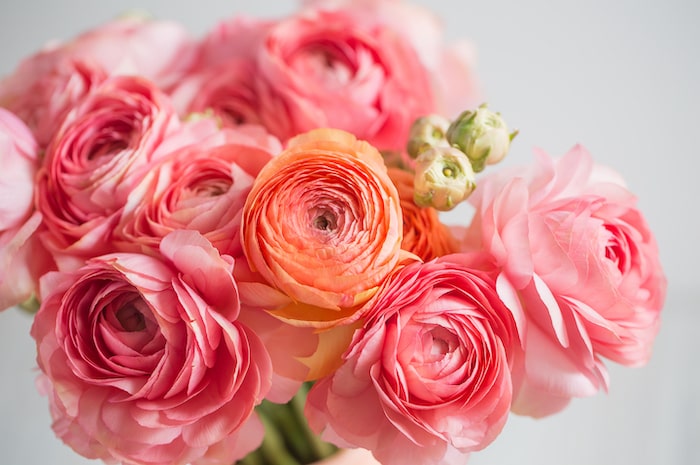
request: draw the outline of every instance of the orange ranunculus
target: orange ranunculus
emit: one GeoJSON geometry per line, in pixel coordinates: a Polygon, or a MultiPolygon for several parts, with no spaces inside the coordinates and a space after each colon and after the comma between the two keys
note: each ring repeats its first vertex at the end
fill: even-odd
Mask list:
{"type": "Polygon", "coordinates": [[[242,230],[244,252],[253,270],[257,272],[271,285],[288,295],[291,303],[283,308],[271,309],[276,316],[301,325],[327,327],[354,320],[358,308],[368,299],[406,253],[401,251],[402,233],[402,217],[398,191],[389,177],[380,153],[367,142],[357,140],[352,134],[336,129],[317,129],[293,138],[283,152],[268,163],[258,175],[244,207],[242,230]]]}
{"type": "Polygon", "coordinates": [[[431,207],[420,207],[413,201],[413,174],[400,168],[389,168],[388,172],[399,192],[403,218],[403,237],[402,248],[426,261],[457,251],[457,244],[448,227],[441,222],[437,210],[431,207]]]}

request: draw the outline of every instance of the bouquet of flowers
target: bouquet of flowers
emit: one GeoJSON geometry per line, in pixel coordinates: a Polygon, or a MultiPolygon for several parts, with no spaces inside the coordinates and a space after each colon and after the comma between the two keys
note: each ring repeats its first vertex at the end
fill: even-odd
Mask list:
{"type": "Polygon", "coordinates": [[[606,361],[636,367],[649,360],[667,287],[653,234],[620,175],[594,161],[582,145],[557,158],[538,150],[533,164],[490,171],[508,152],[515,132],[481,101],[468,42],[445,42],[438,20],[421,8],[396,0],[306,0],[288,17],[261,20],[237,14],[195,39],[179,23],[128,15],[36,52],[0,82],[0,310],[18,305],[35,313],[31,333],[36,343],[40,390],[47,395],[56,435],[81,456],[122,464],[305,464],[340,455],[337,449],[363,449],[382,465],[458,464],[495,441],[511,413],[542,418],[560,411],[573,399],[608,389],[606,361]],[[446,222],[444,213],[465,201],[469,207],[454,225],[446,222]]]}

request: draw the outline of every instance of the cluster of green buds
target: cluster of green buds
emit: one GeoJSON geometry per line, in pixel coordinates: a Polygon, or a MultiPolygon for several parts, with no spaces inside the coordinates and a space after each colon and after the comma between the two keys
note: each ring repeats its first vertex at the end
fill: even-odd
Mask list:
{"type": "Polygon", "coordinates": [[[442,211],[449,211],[470,195],[476,187],[475,173],[482,171],[486,166],[500,162],[506,155],[512,140],[517,134],[517,130],[511,133],[499,113],[490,112],[484,104],[474,110],[465,111],[452,122],[436,114],[419,118],[412,125],[407,146],[408,155],[415,161],[414,200],[419,206],[430,206],[442,211]]]}

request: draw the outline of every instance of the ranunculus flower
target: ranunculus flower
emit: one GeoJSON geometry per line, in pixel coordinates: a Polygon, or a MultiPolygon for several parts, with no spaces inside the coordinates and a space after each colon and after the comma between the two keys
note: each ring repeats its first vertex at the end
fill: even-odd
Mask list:
{"type": "Polygon", "coordinates": [[[94,28],[64,42],[53,42],[34,54],[24,59],[14,71],[0,82],[0,105],[16,113],[31,129],[40,147],[45,148],[62,123],[67,113],[108,76],[123,75],[137,75],[149,80],[162,89],[168,89],[180,81],[183,74],[190,68],[195,57],[196,44],[184,27],[174,22],[154,20],[141,16],[132,15],[118,18],[94,28]]]}
{"type": "Polygon", "coordinates": [[[74,272],[52,272],[42,280],[44,301],[35,317],[31,333],[36,342],[43,383],[48,394],[56,435],[82,456],[123,463],[159,465],[210,464],[229,465],[256,447],[261,442],[263,431],[252,411],[270,389],[270,359],[257,335],[237,319],[240,311],[237,287],[232,275],[233,260],[219,254],[201,235],[192,231],[176,231],[161,241],[161,257],[124,253],[96,257],[74,272]]]}
{"type": "Polygon", "coordinates": [[[245,204],[242,225],[242,236],[244,252],[252,269],[260,274],[265,281],[288,296],[296,303],[276,310],[275,315],[309,325],[333,325],[352,317],[357,307],[368,299],[401,259],[402,223],[400,200],[379,152],[366,142],[357,140],[353,135],[339,130],[319,129],[301,135],[290,141],[286,150],[267,164],[259,174],[245,204]]]}
{"type": "Polygon", "coordinates": [[[414,200],[414,175],[410,171],[389,167],[388,173],[398,190],[401,204],[403,221],[403,235],[402,248],[426,261],[458,251],[458,245],[449,228],[441,222],[437,210],[430,207],[419,207],[414,200]]]}
{"type": "Polygon", "coordinates": [[[114,233],[115,246],[120,250],[145,251],[157,251],[160,240],[173,230],[184,229],[200,231],[221,253],[237,258],[242,256],[240,237],[242,209],[255,178],[263,166],[275,155],[281,151],[281,144],[262,128],[241,126],[236,129],[220,129],[215,119],[203,119],[186,124],[203,127],[190,130],[194,133],[190,143],[162,158],[133,190],[130,194],[121,215],[121,220],[114,233]]]}
{"type": "Polygon", "coordinates": [[[198,47],[197,57],[192,67],[178,84],[171,94],[179,113],[184,116],[191,113],[213,112],[225,126],[235,126],[241,124],[260,124],[258,96],[256,88],[257,72],[255,61],[256,55],[263,45],[263,38],[273,23],[237,16],[221,22],[207,34],[198,47]]]}
{"type": "Polygon", "coordinates": [[[444,23],[432,10],[408,1],[398,0],[304,0],[304,5],[311,8],[324,9],[350,9],[385,25],[404,37],[411,44],[422,64],[428,70],[436,106],[435,111],[449,117],[456,116],[466,108],[471,108],[481,103],[481,94],[475,73],[476,59],[475,46],[469,39],[461,38],[447,43],[444,36],[444,23]]]}
{"type": "Polygon", "coordinates": [[[173,21],[155,19],[142,14],[130,14],[121,16],[83,33],[60,46],[66,54],[80,59],[94,61],[107,71],[110,76],[123,75],[137,75],[149,80],[162,90],[166,90],[178,83],[186,71],[191,67],[196,56],[196,41],[184,26],[173,21]]]}
{"type": "Polygon", "coordinates": [[[498,297],[494,282],[487,274],[471,269],[467,256],[451,255],[425,263],[417,262],[403,267],[389,278],[363,311],[364,325],[355,335],[339,369],[331,375],[316,382],[308,396],[306,410],[310,425],[326,439],[343,447],[368,448],[383,465],[464,463],[469,452],[485,448],[502,430],[510,411],[512,386],[510,372],[514,351],[519,349],[515,324],[509,310],[498,297]]]}
{"type": "Polygon", "coordinates": [[[61,266],[67,266],[74,258],[79,260],[111,251],[110,237],[129,194],[148,171],[157,157],[156,150],[167,135],[178,127],[179,121],[166,95],[144,79],[124,76],[109,78],[90,94],[70,115],[48,148],[39,176],[36,202],[48,229],[43,238],[61,266]]]}
{"type": "Polygon", "coordinates": [[[88,93],[106,79],[107,73],[92,60],[83,61],[69,56],[59,49],[50,49],[38,53],[22,62],[15,72],[0,83],[0,105],[16,113],[29,127],[41,148],[45,148],[58,130],[67,114],[84,99],[88,93]]]}
{"type": "Polygon", "coordinates": [[[603,357],[624,365],[641,365],[649,359],[653,342],[659,326],[659,315],[665,296],[666,282],[659,260],[657,244],[643,216],[636,206],[636,198],[628,191],[619,175],[609,169],[594,163],[589,153],[579,145],[556,161],[540,151],[535,165],[525,169],[505,170],[484,179],[470,200],[478,210],[465,236],[464,249],[484,251],[499,275],[499,287],[502,296],[516,313],[524,313],[520,328],[525,356],[524,362],[517,370],[518,395],[514,411],[540,417],[555,412],[565,406],[572,397],[589,396],[608,386],[608,377],[603,357]]]}
{"type": "Polygon", "coordinates": [[[17,116],[6,110],[0,108],[0,189],[0,311],[27,300],[35,293],[38,282],[38,275],[45,266],[47,258],[42,255],[45,251],[35,236],[41,222],[41,215],[35,212],[33,199],[36,173],[38,169],[38,147],[29,129],[17,116]]]}
{"type": "Polygon", "coordinates": [[[409,41],[399,33],[372,17],[351,9],[323,10],[307,9],[295,15],[278,22],[269,30],[256,61],[257,67],[256,83],[261,121],[272,133],[285,140],[298,134],[319,127],[331,127],[345,130],[381,149],[401,149],[405,145],[410,126],[414,118],[435,111],[429,75],[409,41]]]}

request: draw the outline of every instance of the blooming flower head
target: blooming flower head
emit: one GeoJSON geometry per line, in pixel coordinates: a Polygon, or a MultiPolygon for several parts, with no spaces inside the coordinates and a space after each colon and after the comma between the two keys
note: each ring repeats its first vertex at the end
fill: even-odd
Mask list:
{"type": "Polygon", "coordinates": [[[320,129],[298,136],[289,143],[287,149],[268,163],[257,177],[245,204],[242,226],[242,236],[244,251],[252,269],[258,272],[270,285],[286,294],[296,303],[279,310],[275,314],[305,324],[329,325],[353,317],[358,306],[365,302],[397,264],[401,257],[402,228],[400,199],[379,153],[374,147],[344,131],[327,129],[320,129]]]}
{"type": "Polygon", "coordinates": [[[522,313],[521,335],[523,339],[525,358],[518,376],[519,390],[515,407],[517,412],[538,416],[554,413],[564,407],[572,397],[590,396],[607,387],[608,377],[603,358],[627,365],[640,365],[648,360],[659,323],[659,315],[665,295],[666,281],[660,264],[656,242],[643,216],[636,206],[636,198],[628,191],[619,175],[602,166],[594,164],[589,153],[578,145],[561,159],[553,159],[541,151],[534,166],[514,171],[504,170],[483,180],[470,200],[476,208],[476,213],[464,239],[464,249],[481,251],[489,256],[493,267],[500,273],[502,296],[516,313],[522,313]]]}
{"type": "Polygon", "coordinates": [[[259,54],[256,58],[256,90],[261,121],[273,134],[284,140],[318,127],[331,127],[345,130],[383,150],[403,148],[411,124],[416,117],[435,111],[435,106],[427,69],[421,62],[411,43],[393,28],[384,23],[351,8],[329,9],[318,8],[306,10],[278,22],[268,31],[259,54]]]}
{"type": "Polygon", "coordinates": [[[160,257],[123,253],[96,257],[76,271],[50,273],[42,281],[44,299],[30,331],[36,342],[43,383],[48,393],[56,434],[82,456],[108,461],[170,465],[181,464],[231,463],[257,446],[264,435],[261,426],[253,416],[253,410],[270,388],[270,360],[259,338],[238,320],[240,310],[237,287],[232,275],[232,260],[222,257],[198,232],[176,231],[162,240],[160,257]]]}
{"type": "Polygon", "coordinates": [[[469,452],[481,449],[490,443],[502,429],[510,410],[512,389],[510,367],[518,342],[511,313],[497,296],[495,283],[488,275],[472,270],[466,257],[455,255],[424,263],[414,263],[402,268],[390,277],[369,303],[363,327],[356,332],[340,368],[333,374],[318,381],[309,394],[306,411],[311,426],[336,444],[368,448],[383,465],[396,465],[410,463],[449,463],[446,457],[464,462],[469,452]]]}
{"type": "Polygon", "coordinates": [[[141,78],[121,76],[107,79],[84,100],[68,117],[47,150],[45,160],[39,175],[36,205],[43,215],[48,231],[43,237],[59,262],[70,262],[110,251],[110,237],[129,194],[148,171],[158,156],[157,148],[180,123],[167,97],[150,82],[141,78]]]}

